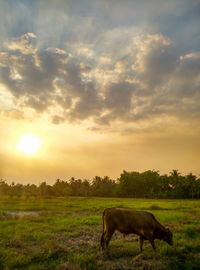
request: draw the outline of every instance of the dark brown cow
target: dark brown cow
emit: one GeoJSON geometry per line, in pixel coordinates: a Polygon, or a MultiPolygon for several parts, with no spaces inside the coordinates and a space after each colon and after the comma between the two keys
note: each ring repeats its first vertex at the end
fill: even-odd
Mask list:
{"type": "Polygon", "coordinates": [[[156,249],[154,241],[156,239],[165,240],[169,245],[173,245],[172,234],[168,228],[163,226],[157,221],[152,213],[141,211],[135,211],[131,209],[119,208],[108,208],[104,210],[102,218],[103,218],[103,230],[101,238],[101,246],[104,250],[104,243],[108,247],[109,242],[113,234],[116,230],[120,232],[124,235],[133,233],[139,235],[139,241],[140,249],[142,252],[143,242],[145,240],[149,240],[154,250],[156,249]]]}

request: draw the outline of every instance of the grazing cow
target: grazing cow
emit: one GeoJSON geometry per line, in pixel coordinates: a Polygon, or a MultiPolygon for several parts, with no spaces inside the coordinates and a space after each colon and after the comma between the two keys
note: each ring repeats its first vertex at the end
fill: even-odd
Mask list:
{"type": "Polygon", "coordinates": [[[108,208],[103,211],[102,219],[103,217],[103,230],[101,238],[101,246],[104,250],[104,242],[107,248],[112,235],[116,230],[120,232],[124,235],[132,233],[139,235],[139,239],[140,251],[144,250],[143,249],[143,240],[149,240],[154,250],[156,249],[154,239],[158,239],[166,241],[169,245],[173,245],[173,237],[171,232],[168,228],[163,226],[157,221],[152,213],[141,211],[135,211],[131,209],[119,208],[108,208]]]}

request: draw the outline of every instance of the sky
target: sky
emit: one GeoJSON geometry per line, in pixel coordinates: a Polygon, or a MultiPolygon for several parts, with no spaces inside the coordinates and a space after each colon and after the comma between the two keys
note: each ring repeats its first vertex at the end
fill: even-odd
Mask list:
{"type": "MultiPolygon", "coordinates": [[[[176,169],[185,174],[189,173],[200,174],[200,32],[200,0],[171,0],[167,1],[155,0],[79,0],[75,1],[69,0],[34,0],[0,0],[0,178],[21,183],[32,183],[39,184],[42,180],[52,184],[58,177],[66,181],[71,177],[92,179],[95,175],[106,176],[116,179],[124,171],[136,171],[157,170],[164,174],[176,169]],[[21,151],[18,146],[21,139],[25,134],[31,134],[40,140],[40,146],[34,154],[21,151]]],[[[35,142],[31,141],[23,147],[29,148],[35,142]]]]}

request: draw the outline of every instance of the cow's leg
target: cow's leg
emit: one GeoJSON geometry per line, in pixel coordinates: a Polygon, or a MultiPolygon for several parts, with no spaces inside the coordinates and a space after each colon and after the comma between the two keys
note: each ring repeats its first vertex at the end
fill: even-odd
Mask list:
{"type": "Polygon", "coordinates": [[[154,250],[156,250],[155,243],[154,244],[154,239],[152,238],[150,239],[149,240],[154,250]]]}
{"type": "Polygon", "coordinates": [[[111,229],[107,231],[105,236],[106,248],[108,249],[109,242],[111,239],[114,232],[114,231],[115,230],[111,229]]]}
{"type": "Polygon", "coordinates": [[[101,241],[100,243],[101,245],[102,250],[104,250],[104,240],[105,232],[102,232],[101,241]]]}
{"type": "Polygon", "coordinates": [[[140,234],[139,239],[139,243],[141,253],[143,250],[143,243],[144,239],[140,234]]]}
{"type": "Polygon", "coordinates": [[[151,233],[150,231],[146,237],[149,241],[150,242],[152,247],[153,247],[154,250],[156,250],[155,244],[154,241],[153,231],[151,231],[151,233]]]}

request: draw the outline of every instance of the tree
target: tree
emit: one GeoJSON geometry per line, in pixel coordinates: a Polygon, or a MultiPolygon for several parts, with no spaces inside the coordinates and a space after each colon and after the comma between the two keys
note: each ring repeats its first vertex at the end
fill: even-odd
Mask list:
{"type": "Polygon", "coordinates": [[[0,195],[10,195],[10,187],[6,182],[5,180],[1,179],[0,182],[0,195]]]}
{"type": "Polygon", "coordinates": [[[38,196],[39,195],[39,191],[37,186],[34,184],[29,185],[31,184],[26,184],[28,185],[24,186],[24,191],[26,195],[31,196],[38,196]]]}
{"type": "Polygon", "coordinates": [[[115,181],[111,180],[108,176],[104,176],[104,178],[98,177],[100,176],[95,176],[93,179],[91,187],[92,195],[96,196],[100,196],[105,197],[113,196],[116,185],[115,181]]]}
{"type": "Polygon", "coordinates": [[[159,175],[158,171],[150,170],[144,172],[143,173],[139,175],[141,175],[141,181],[140,179],[141,187],[142,190],[142,184],[143,186],[143,192],[144,196],[152,198],[152,197],[154,198],[159,197],[160,193],[160,192],[161,187],[159,179],[159,175]]]}
{"type": "Polygon", "coordinates": [[[53,186],[53,190],[56,196],[69,196],[71,193],[71,189],[68,183],[59,179],[58,178],[53,186]]]}
{"type": "Polygon", "coordinates": [[[39,194],[42,196],[50,196],[54,195],[54,193],[52,187],[52,186],[46,184],[46,182],[42,182],[39,186],[39,194]]]}
{"type": "Polygon", "coordinates": [[[198,196],[200,186],[198,186],[198,184],[197,177],[191,173],[189,173],[186,177],[187,184],[188,194],[187,193],[188,197],[189,197],[193,199],[193,198],[197,198],[198,196]]]}
{"type": "Polygon", "coordinates": [[[143,179],[139,172],[130,172],[122,171],[124,172],[120,175],[119,182],[119,186],[118,191],[120,196],[135,197],[144,197],[146,193],[146,188],[144,185],[144,177],[143,179]]]}

